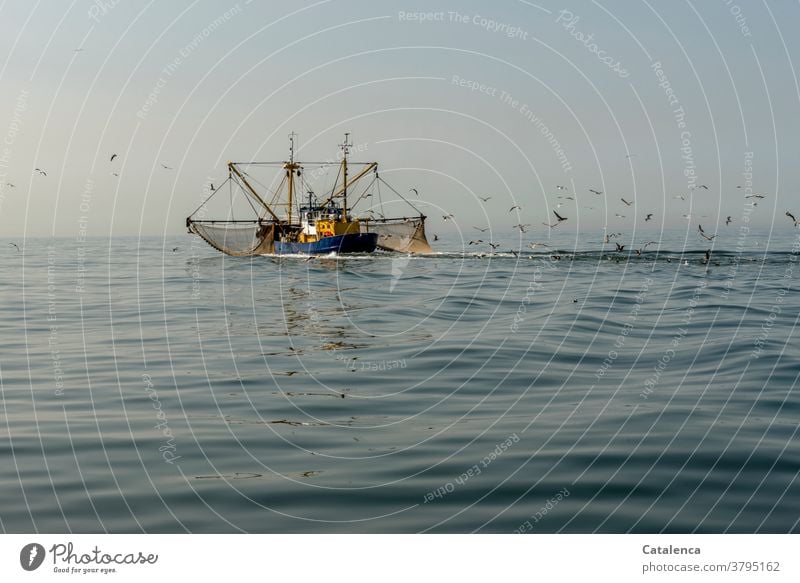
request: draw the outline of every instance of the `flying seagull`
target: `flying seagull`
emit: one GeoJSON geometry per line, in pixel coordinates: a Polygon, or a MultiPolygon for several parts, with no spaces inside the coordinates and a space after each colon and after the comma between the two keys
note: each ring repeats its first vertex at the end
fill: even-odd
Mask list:
{"type": "Polygon", "coordinates": [[[416,196],[419,197],[419,194],[417,189],[415,188],[410,188],[409,191],[411,191],[415,192],[416,196]]]}
{"type": "Polygon", "coordinates": [[[650,221],[652,219],[653,213],[648,213],[645,219],[645,222],[650,221]]]}
{"type": "Polygon", "coordinates": [[[6,186],[13,188],[15,188],[15,185],[9,182],[8,183],[7,181],[6,186]]]}
{"type": "Polygon", "coordinates": [[[490,242],[489,245],[493,250],[495,250],[501,245],[498,243],[494,243],[490,242]]]}
{"type": "Polygon", "coordinates": [[[625,246],[615,242],[617,252],[621,252],[624,250],[625,246]]]}
{"type": "Polygon", "coordinates": [[[599,191],[594,189],[589,189],[589,192],[594,193],[592,194],[598,195],[598,196],[603,194],[603,191],[599,191]]]}
{"type": "Polygon", "coordinates": [[[448,214],[446,215],[442,215],[443,220],[446,221],[455,217],[454,216],[453,214],[448,214]]]}
{"type": "Polygon", "coordinates": [[[508,212],[511,212],[515,210],[515,209],[522,210],[522,207],[518,205],[515,205],[511,207],[508,212]]]}
{"type": "Polygon", "coordinates": [[[161,162],[161,167],[168,170],[172,170],[173,168],[166,165],[162,163],[161,162]]]}
{"type": "Polygon", "coordinates": [[[628,206],[630,206],[634,203],[626,201],[624,198],[619,199],[628,206]]]}
{"type": "Polygon", "coordinates": [[[727,216],[725,225],[729,225],[732,221],[732,217],[731,216],[727,216]]]}
{"type": "Polygon", "coordinates": [[[439,238],[437,234],[433,234],[434,238],[433,240],[438,242],[439,238]]]}
{"type": "Polygon", "coordinates": [[[621,218],[626,218],[626,216],[624,215],[618,214],[620,213],[615,213],[615,216],[621,218]]]}
{"type": "Polygon", "coordinates": [[[484,242],[482,241],[484,240],[477,239],[479,240],[472,240],[468,242],[468,245],[476,245],[484,242]]]}
{"type": "Polygon", "coordinates": [[[652,244],[657,244],[657,242],[655,241],[648,241],[643,245],[641,249],[636,249],[637,256],[641,256],[642,252],[642,251],[646,250],[647,247],[652,244]]]}
{"type": "Polygon", "coordinates": [[[483,233],[484,231],[485,233],[488,229],[489,231],[489,227],[485,228],[480,228],[476,226],[473,226],[473,228],[483,233]]]}
{"type": "Polygon", "coordinates": [[[47,173],[43,170],[39,168],[35,168],[35,171],[42,175],[47,176],[47,173]]]}
{"type": "Polygon", "coordinates": [[[526,227],[531,226],[528,224],[517,224],[512,227],[520,230],[520,232],[525,233],[526,231],[526,227]]]}
{"type": "Polygon", "coordinates": [[[710,236],[706,235],[706,234],[701,225],[698,225],[698,229],[702,237],[709,241],[712,241],[716,236],[717,235],[712,235],[710,236]]]}
{"type": "Polygon", "coordinates": [[[795,227],[799,226],[798,225],[798,221],[793,214],[788,211],[785,212],[786,216],[790,218],[793,222],[795,227]]]}
{"type": "Polygon", "coordinates": [[[709,190],[707,186],[705,185],[699,185],[695,188],[699,189],[703,188],[701,189],[709,190]]]}
{"type": "Polygon", "coordinates": [[[115,161],[114,160],[117,156],[117,154],[115,153],[113,154],[112,154],[109,161],[111,162],[115,161]]]}
{"type": "Polygon", "coordinates": [[[479,196],[478,198],[485,203],[486,202],[492,198],[492,196],[485,197],[481,197],[479,196]]]}
{"type": "Polygon", "coordinates": [[[553,224],[543,223],[545,225],[552,228],[558,225],[562,222],[567,220],[568,218],[560,215],[554,210],[553,212],[557,220],[557,222],[553,224]]]}
{"type": "Polygon", "coordinates": [[[16,248],[19,253],[20,250],[17,244],[13,243],[9,243],[9,246],[12,246],[16,248]]]}
{"type": "Polygon", "coordinates": [[[756,198],[761,199],[766,198],[762,195],[758,194],[753,194],[751,195],[745,196],[746,199],[752,198],[756,198]]]}
{"type": "Polygon", "coordinates": [[[556,189],[563,191],[564,191],[568,190],[566,186],[560,185],[556,185],[556,189]]]}

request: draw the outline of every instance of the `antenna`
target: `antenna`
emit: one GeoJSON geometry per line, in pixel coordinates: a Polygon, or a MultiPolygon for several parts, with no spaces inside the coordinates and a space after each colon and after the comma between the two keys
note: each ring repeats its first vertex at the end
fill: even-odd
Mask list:
{"type": "Polygon", "coordinates": [[[295,146],[294,148],[295,141],[295,137],[298,135],[293,131],[289,134],[290,144],[290,162],[294,163],[293,162],[294,154],[295,146]]]}

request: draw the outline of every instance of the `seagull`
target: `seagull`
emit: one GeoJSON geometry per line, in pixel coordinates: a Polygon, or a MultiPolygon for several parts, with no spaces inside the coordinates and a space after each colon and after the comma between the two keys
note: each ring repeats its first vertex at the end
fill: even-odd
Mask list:
{"type": "Polygon", "coordinates": [[[539,247],[547,247],[549,248],[550,246],[546,244],[537,242],[533,242],[535,243],[529,243],[529,247],[534,250],[539,247]]]}
{"type": "Polygon", "coordinates": [[[213,192],[215,190],[214,185],[213,183],[209,183],[210,190],[213,192]]]}
{"type": "Polygon", "coordinates": [[[711,250],[709,249],[705,251],[705,257],[701,262],[701,263],[706,265],[710,262],[711,256],[711,250]]]}
{"type": "Polygon", "coordinates": [[[9,246],[12,246],[16,248],[19,253],[20,250],[17,244],[13,243],[9,243],[9,246]]]}
{"type": "Polygon", "coordinates": [[[626,218],[626,216],[624,215],[618,214],[620,213],[615,213],[615,216],[621,218],[626,218]]]}
{"type": "Polygon", "coordinates": [[[490,247],[494,250],[496,250],[500,245],[499,243],[495,243],[489,242],[491,243],[488,243],[490,247]]]}
{"type": "Polygon", "coordinates": [[[437,241],[439,240],[439,238],[437,234],[434,234],[434,239],[432,240],[437,241]]]}
{"type": "Polygon", "coordinates": [[[703,188],[701,189],[709,190],[707,186],[705,185],[699,185],[695,187],[698,189],[703,188]]]}
{"type": "Polygon", "coordinates": [[[634,203],[626,201],[624,198],[619,199],[628,206],[630,206],[634,203]]]}
{"type": "Polygon", "coordinates": [[[116,177],[119,177],[119,174],[115,172],[113,172],[110,174],[116,177]]]}
{"type": "Polygon", "coordinates": [[[793,222],[795,227],[799,226],[798,225],[798,221],[793,214],[788,211],[785,212],[786,216],[790,218],[793,222]]]}
{"type": "Polygon", "coordinates": [[[638,157],[638,154],[633,153],[629,153],[631,154],[626,155],[626,159],[629,159],[633,157],[638,157]]]}
{"type": "Polygon", "coordinates": [[[162,164],[164,163],[160,164],[162,168],[169,170],[171,170],[174,168],[165,165],[166,164],[162,164]]]}
{"type": "Polygon", "coordinates": [[[645,219],[645,223],[646,222],[652,219],[653,213],[648,213],[645,219]]]}
{"type": "Polygon", "coordinates": [[[172,252],[176,252],[178,251],[178,247],[174,247],[172,250],[172,252]]]}
{"type": "Polygon", "coordinates": [[[484,242],[482,241],[484,240],[477,239],[479,240],[472,240],[468,242],[468,245],[476,245],[484,242]]]}
{"type": "Polygon", "coordinates": [[[516,257],[518,256],[518,252],[512,249],[508,250],[508,252],[512,254],[516,257]]]}
{"type": "Polygon", "coordinates": [[[754,194],[746,196],[745,197],[746,199],[755,198],[761,199],[766,198],[762,195],[758,194],[754,194]]]}
{"type": "Polygon", "coordinates": [[[15,185],[9,182],[8,183],[7,181],[6,186],[13,188],[15,188],[15,185]]]}
{"type": "Polygon", "coordinates": [[[528,224],[517,224],[512,227],[520,230],[520,232],[525,233],[526,231],[526,227],[531,226],[528,224]]]}
{"type": "Polygon", "coordinates": [[[415,188],[410,188],[409,191],[411,191],[415,192],[416,196],[419,197],[419,194],[417,189],[415,188]]]}
{"type": "Polygon", "coordinates": [[[672,198],[683,200],[685,200],[685,196],[681,195],[676,195],[672,198]]]}
{"type": "Polygon", "coordinates": [[[691,218],[691,214],[683,214],[682,216],[688,220],[692,219],[691,218]]]}
{"type": "Polygon", "coordinates": [[[705,232],[700,224],[699,226],[698,224],[698,229],[702,237],[709,241],[711,241],[717,236],[715,235],[709,236],[705,234],[705,232]]]}
{"type": "Polygon", "coordinates": [[[648,241],[643,245],[641,249],[636,250],[637,256],[641,256],[642,251],[646,250],[647,247],[652,244],[657,244],[657,242],[655,241],[648,241]]]}
{"type": "Polygon", "coordinates": [[[556,223],[552,224],[547,223],[543,223],[544,225],[549,227],[552,228],[557,226],[562,222],[567,220],[569,218],[563,217],[560,215],[554,210],[553,212],[556,217],[557,221],[556,223]]]}
{"type": "Polygon", "coordinates": [[[617,252],[621,252],[624,250],[625,246],[615,242],[617,252]]]}
{"type": "Polygon", "coordinates": [[[732,221],[732,217],[731,216],[727,216],[725,225],[729,225],[732,221]]]}
{"type": "Polygon", "coordinates": [[[454,216],[453,214],[449,214],[447,215],[442,215],[443,220],[446,221],[455,217],[454,216]]]}
{"type": "Polygon", "coordinates": [[[483,202],[485,203],[486,202],[492,198],[492,196],[484,197],[479,197],[481,196],[477,197],[483,202]]]}
{"type": "Polygon", "coordinates": [[[594,193],[592,194],[598,195],[598,196],[603,194],[603,191],[599,191],[594,189],[589,189],[589,192],[594,193]]]}
{"type": "Polygon", "coordinates": [[[473,228],[483,233],[484,231],[485,233],[488,229],[489,231],[489,227],[485,228],[480,228],[476,226],[473,226],[473,228]]]}
{"type": "Polygon", "coordinates": [[[566,191],[567,189],[568,188],[562,185],[556,185],[556,189],[563,191],[566,191]]]}
{"type": "Polygon", "coordinates": [[[112,154],[109,161],[111,162],[115,161],[114,160],[117,156],[117,154],[115,153],[113,154],[112,154]]]}
{"type": "Polygon", "coordinates": [[[508,212],[511,212],[515,210],[515,209],[522,210],[522,207],[518,205],[515,205],[511,207],[508,212]]]}
{"type": "Polygon", "coordinates": [[[47,176],[46,172],[43,170],[39,168],[35,168],[35,171],[42,175],[47,176]]]}

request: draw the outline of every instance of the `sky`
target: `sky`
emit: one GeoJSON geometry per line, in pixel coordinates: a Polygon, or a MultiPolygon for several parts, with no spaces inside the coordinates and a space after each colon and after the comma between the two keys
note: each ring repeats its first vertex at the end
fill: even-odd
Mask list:
{"type": "Polygon", "coordinates": [[[785,211],[800,211],[800,93],[797,67],[800,43],[792,25],[800,21],[800,2],[784,0],[542,2],[516,1],[367,2],[359,0],[263,1],[5,0],[0,5],[0,230],[12,237],[170,235],[183,233],[185,219],[202,201],[210,183],[224,181],[227,161],[286,159],[288,133],[298,133],[300,160],[334,159],[343,134],[349,131],[359,159],[379,161],[381,176],[401,192],[418,189],[420,203],[438,234],[475,224],[504,229],[521,222],[541,231],[556,211],[570,219],[558,228],[572,230],[682,227],[702,219],[706,232],[749,217],[752,225],[792,228],[785,211]],[[454,219],[444,224],[440,215],[453,213],[454,219]]]}

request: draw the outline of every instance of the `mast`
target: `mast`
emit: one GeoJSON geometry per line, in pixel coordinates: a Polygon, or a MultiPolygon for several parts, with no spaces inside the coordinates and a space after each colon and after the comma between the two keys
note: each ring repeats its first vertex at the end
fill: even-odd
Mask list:
{"type": "Polygon", "coordinates": [[[284,169],[287,169],[288,187],[288,200],[287,221],[290,225],[292,221],[292,210],[294,186],[294,178],[295,172],[300,166],[294,162],[294,139],[296,134],[293,132],[289,134],[290,144],[290,161],[284,164],[284,169]]]}
{"type": "Polygon", "coordinates": [[[347,156],[349,152],[349,148],[352,144],[349,140],[349,132],[347,132],[343,143],[341,145],[343,158],[342,163],[343,185],[342,189],[343,205],[343,221],[348,223],[347,191],[347,185],[348,181],[347,176],[347,156]]]}

